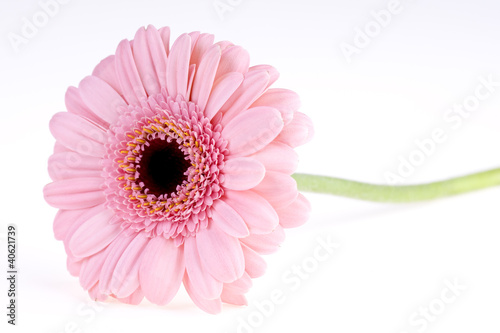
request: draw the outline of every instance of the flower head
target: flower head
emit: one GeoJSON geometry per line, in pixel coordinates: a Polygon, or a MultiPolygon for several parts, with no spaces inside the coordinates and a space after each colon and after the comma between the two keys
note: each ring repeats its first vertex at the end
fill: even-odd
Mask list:
{"type": "Polygon", "coordinates": [[[306,221],[310,210],[309,202],[297,191],[296,183],[291,176],[297,166],[298,158],[293,148],[308,141],[314,132],[309,118],[298,111],[299,97],[290,90],[269,88],[279,76],[273,67],[265,65],[249,67],[249,55],[244,49],[227,42],[214,43],[213,35],[195,32],[182,35],[170,46],[170,29],[149,27],[138,31],[133,41],[124,40],[119,45],[115,54],[103,60],[91,75],[82,80],[78,88],[70,87],[66,95],[67,112],[57,113],[50,122],[50,129],[57,142],[49,162],[49,172],[53,181],[44,188],[45,201],[59,209],[54,222],[55,237],[65,243],[69,273],[79,277],[81,285],[97,301],[112,296],[125,303],[137,304],[145,297],[151,302],[162,305],[171,302],[182,282],[195,304],[207,312],[218,313],[222,302],[240,305],[247,304],[244,295],[252,284],[251,279],[263,274],[266,265],[260,255],[273,252],[284,239],[284,228],[299,226],[306,221]]]}

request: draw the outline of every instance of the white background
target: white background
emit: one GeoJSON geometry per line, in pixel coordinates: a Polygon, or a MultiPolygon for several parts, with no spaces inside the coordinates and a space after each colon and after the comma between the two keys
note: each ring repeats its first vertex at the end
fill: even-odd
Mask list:
{"type": "MultiPolygon", "coordinates": [[[[319,195],[308,195],[313,205],[313,216],[304,227],[289,231],[280,252],[267,257],[268,273],[255,281],[248,295],[249,307],[224,306],[222,314],[211,316],[194,307],[183,290],[169,306],[159,307],[145,301],[138,307],[113,302],[99,305],[91,302],[76,280],[66,272],[64,246],[53,238],[52,221],[56,211],[44,202],[41,188],[50,181],[45,167],[54,142],[47,127],[53,113],[64,110],[64,93],[68,86],[77,84],[102,59],[113,52],[121,39],[131,38],[141,25],[170,26],[174,37],[195,30],[214,33],[217,40],[229,40],[248,49],[253,64],[268,63],[278,68],[282,76],[275,86],[296,90],[302,98],[302,110],[312,118],[317,132],[312,143],[299,149],[302,171],[384,184],[386,172],[397,172],[399,157],[408,158],[417,148],[415,141],[430,138],[434,128],[442,128],[448,137],[405,179],[406,183],[427,182],[500,166],[500,86],[455,130],[443,118],[449,108],[473,95],[482,75],[500,82],[500,5],[494,0],[458,1],[400,0],[402,11],[348,62],[341,50],[342,43],[354,44],[357,27],[361,29],[375,21],[370,12],[387,8],[389,0],[306,0],[220,0],[232,4],[232,10],[218,16],[213,0],[181,1],[164,0],[122,1],[73,0],[63,5],[33,37],[15,51],[8,39],[9,33],[21,34],[24,17],[31,21],[42,8],[35,0],[11,1],[1,0],[0,20],[1,172],[1,234],[5,234],[9,222],[18,225],[18,327],[6,325],[6,279],[0,278],[1,331],[17,332],[239,332],[315,332],[498,332],[500,328],[499,212],[500,189],[496,188],[430,203],[403,205],[376,204],[319,195]],[[341,247],[315,267],[313,256],[319,238],[339,241],[341,247]],[[441,309],[447,279],[466,286],[466,290],[441,309]],[[284,278],[295,265],[305,264],[310,273],[295,285],[284,278]],[[267,304],[274,289],[281,291],[286,301],[262,312],[256,304],[267,304]],[[439,314],[423,322],[417,311],[430,306],[439,314]],[[409,321],[420,317],[419,325],[409,321]]],[[[2,272],[6,269],[5,235],[2,238],[0,257],[2,272]]]]}

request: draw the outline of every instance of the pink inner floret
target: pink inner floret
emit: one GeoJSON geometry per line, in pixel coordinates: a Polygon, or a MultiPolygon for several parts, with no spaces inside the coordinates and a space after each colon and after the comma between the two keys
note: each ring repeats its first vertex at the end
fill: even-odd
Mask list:
{"type": "Polygon", "coordinates": [[[223,195],[221,170],[223,169],[227,143],[220,135],[221,125],[213,126],[193,102],[185,102],[181,95],[175,100],[165,94],[150,97],[142,107],[129,107],[120,118],[117,124],[110,127],[110,132],[115,134],[109,136],[104,163],[105,190],[108,206],[118,212],[123,219],[122,227],[136,232],[143,230],[153,237],[162,235],[167,238],[174,238],[177,245],[181,244],[185,236],[194,234],[201,228],[206,228],[210,212],[209,208],[215,200],[223,195]],[[141,180],[140,162],[144,152],[153,140],[164,140],[176,144],[186,157],[190,164],[189,168],[184,172],[188,179],[178,186],[173,194],[153,195],[141,180]]]}

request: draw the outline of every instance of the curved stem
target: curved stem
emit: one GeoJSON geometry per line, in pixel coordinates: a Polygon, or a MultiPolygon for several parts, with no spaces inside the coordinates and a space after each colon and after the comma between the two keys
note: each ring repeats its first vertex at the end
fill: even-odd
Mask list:
{"type": "Polygon", "coordinates": [[[294,174],[293,177],[297,182],[299,190],[309,192],[323,193],[352,198],[370,201],[383,202],[412,202],[429,200],[456,195],[498,185],[500,185],[500,168],[490,170],[447,180],[418,185],[405,185],[401,186],[381,185],[371,184],[331,177],[305,174],[294,174]]]}

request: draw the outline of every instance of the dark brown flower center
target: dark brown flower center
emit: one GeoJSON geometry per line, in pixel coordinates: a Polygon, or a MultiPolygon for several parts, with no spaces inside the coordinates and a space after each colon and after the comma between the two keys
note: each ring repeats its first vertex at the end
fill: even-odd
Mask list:
{"type": "Polygon", "coordinates": [[[169,142],[166,140],[156,139],[149,142],[149,147],[145,146],[139,165],[139,180],[144,183],[145,188],[149,189],[148,194],[153,194],[157,196],[164,194],[169,195],[176,190],[177,186],[182,185],[183,181],[188,179],[185,173],[190,166],[190,162],[175,141],[169,142]]]}

